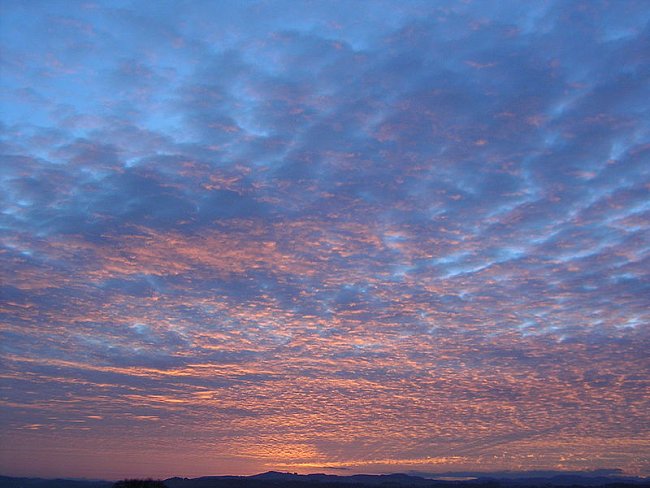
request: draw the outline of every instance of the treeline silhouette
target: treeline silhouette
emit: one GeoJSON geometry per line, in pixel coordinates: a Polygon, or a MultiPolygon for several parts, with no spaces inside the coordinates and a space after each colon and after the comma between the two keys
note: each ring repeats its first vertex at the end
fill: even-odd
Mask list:
{"type": "Polygon", "coordinates": [[[167,488],[164,482],[160,480],[154,480],[150,478],[148,479],[127,479],[119,481],[113,484],[113,488],[167,488]]]}

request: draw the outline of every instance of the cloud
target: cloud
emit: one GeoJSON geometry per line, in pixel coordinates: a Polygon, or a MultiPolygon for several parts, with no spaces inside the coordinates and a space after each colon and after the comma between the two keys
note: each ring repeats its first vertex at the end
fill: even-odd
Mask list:
{"type": "MultiPolygon", "coordinates": [[[[135,431],[192,474],[261,471],[276,465],[377,470],[412,464],[462,470],[494,469],[589,469],[614,464],[637,474],[646,466],[636,453],[647,441],[645,406],[648,272],[647,66],[648,15],[642,2],[628,1],[617,7],[573,2],[518,4],[356,2],[353,12],[346,3],[155,4],[37,4],[29,13],[21,3],[8,2],[0,34],[4,47],[0,238],[0,313],[3,323],[5,430],[16,466],[24,466],[34,444],[51,454],[63,443],[87,450],[91,438],[106,446],[106,458],[135,431]],[[200,446],[208,458],[192,459],[190,447],[200,446]]],[[[102,461],[92,477],[115,469],[102,461]]]]}

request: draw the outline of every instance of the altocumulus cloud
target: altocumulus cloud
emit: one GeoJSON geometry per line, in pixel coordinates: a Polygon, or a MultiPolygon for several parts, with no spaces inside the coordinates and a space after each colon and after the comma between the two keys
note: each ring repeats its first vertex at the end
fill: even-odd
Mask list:
{"type": "Polygon", "coordinates": [[[17,474],[102,476],[248,473],[273,467],[307,471],[325,466],[359,471],[620,468],[630,473],[648,472],[648,420],[649,173],[650,11],[645,2],[245,2],[6,2],[2,6],[1,270],[3,470],[17,474]]]}

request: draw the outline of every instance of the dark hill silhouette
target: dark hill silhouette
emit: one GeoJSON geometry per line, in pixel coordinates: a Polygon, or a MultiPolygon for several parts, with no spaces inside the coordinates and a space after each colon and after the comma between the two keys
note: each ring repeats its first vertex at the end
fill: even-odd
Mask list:
{"type": "Polygon", "coordinates": [[[47,480],[35,478],[22,478],[0,477],[0,488],[111,488],[115,486],[121,488],[157,488],[163,486],[167,488],[538,488],[568,487],[575,488],[595,487],[604,488],[639,488],[644,485],[650,487],[650,479],[618,476],[614,473],[594,472],[585,474],[552,472],[516,473],[474,473],[473,479],[466,479],[469,473],[447,473],[439,475],[426,473],[426,477],[422,476],[404,474],[339,476],[319,473],[307,475],[272,471],[252,476],[212,476],[189,479],[177,477],[164,480],[164,485],[119,485],[109,481],[58,480],[47,480]],[[460,477],[465,474],[465,479],[449,481],[448,477],[460,477]],[[445,477],[445,480],[431,479],[445,477]]]}
{"type": "Polygon", "coordinates": [[[629,487],[650,486],[649,480],[640,478],[613,476],[582,476],[574,473],[563,475],[555,472],[549,477],[539,476],[526,477],[525,473],[520,477],[501,478],[484,473],[472,480],[465,479],[457,481],[426,478],[421,476],[401,474],[377,475],[362,475],[339,476],[318,473],[305,475],[271,471],[248,477],[207,477],[191,479],[181,478],[172,478],[164,481],[169,488],[347,488],[465,488],[486,488],[585,487],[620,488],[629,487]]]}

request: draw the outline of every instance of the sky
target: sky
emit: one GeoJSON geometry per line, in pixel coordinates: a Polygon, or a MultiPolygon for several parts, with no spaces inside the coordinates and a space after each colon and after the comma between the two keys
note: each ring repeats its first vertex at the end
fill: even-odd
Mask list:
{"type": "Polygon", "coordinates": [[[20,476],[118,478],[250,474],[266,471],[354,473],[619,469],[628,474],[650,477],[650,4],[646,1],[281,1],[122,1],[0,0],[0,154],[0,474],[20,476]]]}

